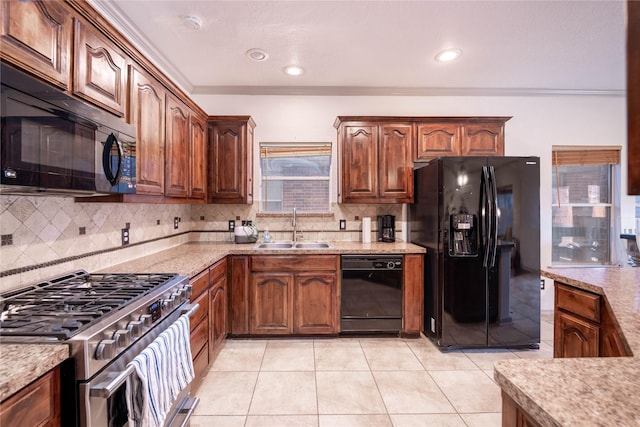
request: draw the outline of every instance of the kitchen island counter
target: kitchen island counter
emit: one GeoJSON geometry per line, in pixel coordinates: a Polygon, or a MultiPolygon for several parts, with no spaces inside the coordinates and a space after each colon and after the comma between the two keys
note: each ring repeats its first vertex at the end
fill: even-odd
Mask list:
{"type": "Polygon", "coordinates": [[[633,353],[633,357],[609,358],[575,358],[544,360],[503,360],[494,364],[494,377],[505,393],[533,419],[544,426],[615,425],[640,425],[640,361],[640,268],[588,268],[546,269],[541,274],[564,284],[604,296],[611,308],[625,339],[633,353]]]}

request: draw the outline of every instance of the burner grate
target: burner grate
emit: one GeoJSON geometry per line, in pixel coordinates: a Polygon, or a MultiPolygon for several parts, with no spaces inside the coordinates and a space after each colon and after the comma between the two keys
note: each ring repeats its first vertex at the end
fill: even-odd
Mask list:
{"type": "Polygon", "coordinates": [[[63,340],[67,339],[96,322],[102,317],[116,311],[176,277],[178,274],[90,274],[83,271],[75,273],[25,288],[23,291],[4,294],[0,300],[0,336],[45,336],[63,340]]]}

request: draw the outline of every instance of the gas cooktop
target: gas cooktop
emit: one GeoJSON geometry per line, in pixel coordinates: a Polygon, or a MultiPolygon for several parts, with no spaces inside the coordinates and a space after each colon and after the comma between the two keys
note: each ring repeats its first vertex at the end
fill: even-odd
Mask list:
{"type": "Polygon", "coordinates": [[[57,278],[0,295],[0,336],[24,336],[43,337],[55,340],[63,341],[79,333],[105,316],[113,313],[177,277],[177,274],[91,274],[81,270],[57,278]]]}

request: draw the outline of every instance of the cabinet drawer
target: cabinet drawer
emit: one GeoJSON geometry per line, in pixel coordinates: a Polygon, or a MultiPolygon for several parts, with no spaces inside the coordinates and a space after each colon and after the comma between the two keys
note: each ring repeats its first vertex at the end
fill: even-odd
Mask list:
{"type": "Polygon", "coordinates": [[[222,260],[213,265],[210,269],[210,280],[211,282],[215,282],[218,278],[222,276],[226,276],[227,272],[227,263],[226,258],[222,260]]]}
{"type": "Polygon", "coordinates": [[[192,357],[194,357],[200,352],[202,348],[206,346],[208,338],[208,322],[202,322],[196,326],[196,328],[191,332],[191,336],[190,343],[191,347],[192,357]]]}
{"type": "Polygon", "coordinates": [[[209,285],[209,270],[205,270],[190,280],[190,284],[192,285],[192,295],[190,299],[192,302],[199,297],[202,293],[208,289],[209,285]]]}
{"type": "Polygon", "coordinates": [[[209,303],[209,295],[206,291],[195,300],[192,300],[193,303],[199,304],[199,309],[194,313],[190,319],[190,328],[192,332],[200,323],[208,321],[209,303]]]}
{"type": "Polygon", "coordinates": [[[251,271],[274,271],[278,272],[287,271],[325,271],[338,272],[338,257],[333,255],[323,255],[281,256],[275,255],[273,256],[252,256],[250,266],[251,271]]]}
{"type": "Polygon", "coordinates": [[[596,322],[600,322],[600,296],[595,294],[564,285],[560,284],[556,282],[556,304],[557,308],[562,309],[596,322]]]}

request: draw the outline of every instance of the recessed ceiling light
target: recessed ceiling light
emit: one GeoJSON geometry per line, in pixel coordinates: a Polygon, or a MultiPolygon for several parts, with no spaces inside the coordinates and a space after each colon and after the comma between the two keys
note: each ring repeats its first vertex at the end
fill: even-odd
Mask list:
{"type": "Polygon", "coordinates": [[[304,69],[300,66],[296,65],[289,65],[283,69],[284,73],[291,76],[298,76],[303,74],[304,73],[304,69]]]}
{"type": "Polygon", "coordinates": [[[256,61],[258,62],[267,60],[269,58],[269,54],[265,51],[261,49],[257,48],[252,48],[247,51],[246,54],[251,60],[256,61]]]}
{"type": "Polygon", "coordinates": [[[186,15],[182,17],[183,24],[188,28],[194,30],[199,30],[202,26],[202,19],[199,17],[195,15],[186,15]]]}
{"type": "Polygon", "coordinates": [[[452,49],[447,49],[443,50],[440,52],[435,56],[435,60],[439,62],[448,62],[453,60],[459,57],[462,53],[463,52],[459,49],[455,48],[450,48],[452,49]]]}

